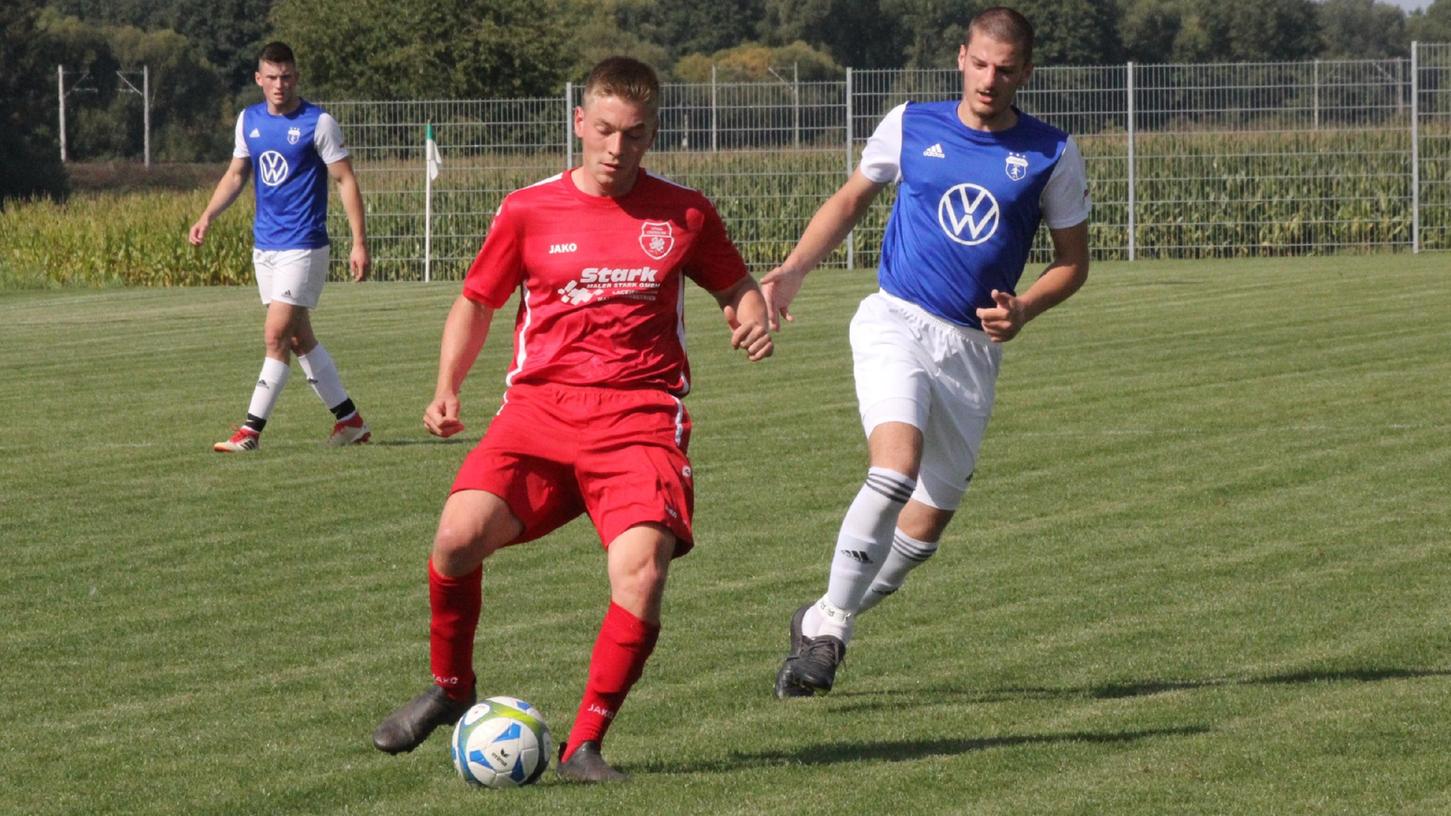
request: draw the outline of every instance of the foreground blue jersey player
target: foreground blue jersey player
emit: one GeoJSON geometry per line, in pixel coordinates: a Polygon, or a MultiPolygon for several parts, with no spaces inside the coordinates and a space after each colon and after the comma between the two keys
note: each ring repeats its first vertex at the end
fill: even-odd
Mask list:
{"type": "Polygon", "coordinates": [[[1073,294],[1086,280],[1089,263],[1087,223],[1089,207],[1083,161],[1071,136],[1015,109],[1013,97],[1032,72],[1033,29],[1019,12],[997,6],[974,16],[956,60],[964,78],[962,100],[899,106],[887,114],[871,138],[853,175],[817,212],[785,262],[761,280],[774,331],[801,287],[804,276],[841,242],[886,184],[898,183],[897,197],[884,237],[879,270],[880,291],[864,299],[850,327],[859,410],[869,443],[870,472],[841,524],[825,596],[798,608],[790,620],[790,652],[777,674],[775,693],[783,699],[829,692],[851,637],[856,617],[900,588],[908,572],[930,558],[966,491],[992,407],[1002,348],[1025,324],[1073,294]],[[1039,223],[1049,226],[1054,260],[1024,292],[1018,285],[1039,223]]]}
{"type": "Polygon", "coordinates": [[[250,176],[255,177],[256,205],[253,260],[261,300],[267,311],[264,331],[265,359],[242,426],[228,439],[214,444],[213,449],[224,454],[257,451],[261,434],[290,375],[290,356],[295,353],[309,383],[335,417],[328,443],[339,446],[368,442],[371,433],[341,382],[335,364],[312,330],[309,311],[316,308],[328,273],[330,244],[326,226],[329,176],[336,181],[352,234],[350,269],[354,282],[365,278],[369,265],[363,199],[338,125],[328,113],[297,95],[299,76],[291,48],[275,41],[262,49],[255,78],[265,100],[244,109],[237,119],[233,158],[204,211],[189,232],[189,243],[201,247],[211,222],[237,199],[250,176]]]}

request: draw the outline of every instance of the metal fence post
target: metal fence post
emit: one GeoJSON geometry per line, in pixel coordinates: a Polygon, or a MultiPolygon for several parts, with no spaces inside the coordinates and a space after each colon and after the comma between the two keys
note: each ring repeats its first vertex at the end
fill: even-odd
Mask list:
{"type": "Polygon", "coordinates": [[[1420,253],[1420,203],[1419,120],[1419,79],[1418,70],[1419,42],[1412,41],[1411,46],[1410,83],[1411,107],[1410,112],[1411,162],[1412,253],[1420,253]]]}
{"type": "Polygon", "coordinates": [[[149,65],[143,65],[143,83],[142,88],[143,108],[144,144],[144,165],[148,170],[151,165],[151,125],[149,83],[149,65]]]}
{"type": "Polygon", "coordinates": [[[1129,60],[1126,67],[1127,151],[1127,255],[1130,262],[1136,260],[1135,179],[1135,145],[1134,62],[1129,60]]]}
{"type": "Polygon", "coordinates": [[[1313,65],[1313,129],[1318,130],[1320,126],[1320,59],[1315,59],[1313,65]]]}
{"type": "Polygon", "coordinates": [[[59,125],[60,160],[63,164],[67,161],[66,131],[64,71],[63,65],[57,65],[58,89],[59,125]]]}
{"type": "Polygon", "coordinates": [[[717,66],[712,63],[711,72],[711,84],[710,89],[711,111],[711,152],[718,152],[717,97],[717,66]]]}
{"type": "Polygon", "coordinates": [[[564,118],[565,154],[566,158],[565,170],[573,169],[573,135],[572,130],[573,108],[573,81],[567,81],[564,96],[564,118]]]}
{"type": "MultiPolygon", "coordinates": [[[[844,90],[845,114],[845,155],[846,174],[849,179],[852,171],[853,147],[853,107],[852,103],[853,93],[853,68],[847,67],[844,90]]],[[[854,269],[854,244],[855,228],[846,235],[846,267],[848,271],[854,269]]]]}

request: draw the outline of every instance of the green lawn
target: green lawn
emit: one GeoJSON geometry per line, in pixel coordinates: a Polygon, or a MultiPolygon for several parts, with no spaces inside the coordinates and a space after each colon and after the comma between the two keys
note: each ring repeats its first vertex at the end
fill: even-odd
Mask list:
{"type": "MultiPolygon", "coordinates": [[[[252,288],[0,292],[0,734],[0,813],[501,813],[1437,814],[1451,812],[1451,283],[1445,255],[1097,265],[1087,289],[1011,343],[974,489],[935,559],[861,624],[834,694],[782,704],[769,694],[791,610],[822,592],[837,524],[864,476],[865,452],[855,411],[845,327],[871,276],[823,271],[811,279],[772,360],[752,367],[728,350],[725,330],[700,292],[689,301],[699,548],[673,568],[660,646],[610,736],[605,753],[634,780],[606,790],[545,783],[510,793],[472,791],[452,775],[442,734],[403,758],[380,755],[368,740],[377,719],[427,685],[425,555],[452,473],[497,406],[510,333],[500,324],[465,390],[466,440],[437,442],[419,421],[432,389],[439,331],[457,284],[332,284],[314,321],[374,431],[375,445],[339,451],[322,445],[332,419],[298,376],[280,402],[258,456],[222,457],[208,450],[242,414],[261,360],[261,317],[252,288]]],[[[607,590],[595,534],[578,522],[541,542],[503,552],[488,564],[478,663],[481,693],[519,695],[541,707],[562,738],[574,713],[607,590]]]]}

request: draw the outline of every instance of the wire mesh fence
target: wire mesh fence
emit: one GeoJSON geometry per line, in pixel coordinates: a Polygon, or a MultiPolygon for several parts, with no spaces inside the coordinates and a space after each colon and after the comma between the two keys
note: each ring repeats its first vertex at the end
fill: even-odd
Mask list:
{"type": "MultiPolygon", "coordinates": [[[[1396,249],[1451,249],[1451,45],[1421,45],[1410,59],[1039,68],[1019,96],[1020,108],[1074,134],[1084,154],[1094,206],[1089,231],[1096,259],[1232,257],[1396,249]]],[[[646,167],[704,192],[714,200],[749,264],[759,274],[783,260],[819,204],[849,175],[880,118],[901,101],[960,98],[962,77],[954,70],[849,70],[844,81],[668,84],[663,88],[659,133],[646,167]]],[[[476,252],[503,195],[572,166],[579,155],[571,118],[581,88],[571,84],[556,98],[415,102],[333,102],[326,105],[343,126],[364,191],[378,276],[387,279],[458,278],[476,252]],[[432,123],[444,168],[432,185],[432,216],[425,225],[424,131],[432,123]],[[425,257],[425,233],[431,238],[431,257],[425,257]]],[[[824,262],[830,266],[874,266],[893,194],[890,187],[846,243],[824,262]]],[[[1046,230],[1034,251],[1035,263],[1048,259],[1046,230]]],[[[335,234],[346,234],[340,208],[334,208],[335,234]]]]}

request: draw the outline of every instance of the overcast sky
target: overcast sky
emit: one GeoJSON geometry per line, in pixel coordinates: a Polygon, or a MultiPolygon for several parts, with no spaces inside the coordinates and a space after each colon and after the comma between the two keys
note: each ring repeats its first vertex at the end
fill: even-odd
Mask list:
{"type": "Polygon", "coordinates": [[[1423,9],[1429,5],[1432,0],[1384,0],[1407,10],[1423,9]]]}

